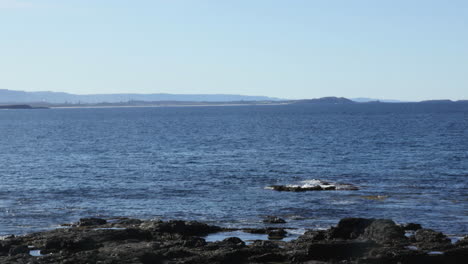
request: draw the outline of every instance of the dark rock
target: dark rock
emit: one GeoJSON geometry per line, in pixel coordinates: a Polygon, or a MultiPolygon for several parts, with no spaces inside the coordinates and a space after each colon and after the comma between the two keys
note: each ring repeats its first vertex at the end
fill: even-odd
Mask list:
{"type": "Polygon", "coordinates": [[[467,246],[468,248],[468,236],[465,237],[455,243],[455,245],[460,247],[463,246],[467,246]]]}
{"type": "Polygon", "coordinates": [[[241,230],[247,233],[256,234],[267,234],[269,229],[267,228],[244,228],[246,229],[243,229],[241,230]]]}
{"type": "Polygon", "coordinates": [[[267,232],[268,236],[268,239],[275,240],[282,240],[283,238],[287,236],[287,232],[283,229],[273,229],[275,230],[270,230],[267,232]]]}
{"type": "Polygon", "coordinates": [[[81,218],[79,222],[78,221],[78,226],[82,227],[85,226],[97,226],[106,224],[107,222],[106,220],[98,218],[81,218]]]}
{"type": "Polygon", "coordinates": [[[335,241],[328,243],[318,243],[309,245],[307,252],[307,260],[323,260],[327,261],[334,260],[342,260],[362,257],[366,255],[372,249],[376,247],[376,244],[371,242],[345,241],[335,241]]]}
{"type": "Polygon", "coordinates": [[[44,252],[46,253],[63,250],[81,251],[85,250],[89,250],[93,249],[97,247],[97,243],[93,239],[86,237],[79,237],[75,238],[69,238],[61,239],[57,238],[50,240],[46,241],[45,248],[44,252]]]}
{"type": "Polygon", "coordinates": [[[228,237],[219,243],[225,246],[239,248],[239,247],[241,248],[245,246],[245,242],[240,239],[241,238],[233,237],[228,237]]]}
{"type": "Polygon", "coordinates": [[[354,218],[344,218],[339,221],[338,225],[330,230],[330,238],[351,239],[355,239],[362,235],[367,227],[371,225],[371,223],[376,219],[354,218]]]}
{"type": "Polygon", "coordinates": [[[220,231],[222,228],[215,226],[211,226],[200,222],[190,221],[173,220],[165,222],[162,221],[142,223],[140,226],[141,228],[151,230],[154,232],[173,233],[177,233],[187,235],[192,235],[192,236],[196,235],[201,236],[220,231]]]}
{"type": "Polygon", "coordinates": [[[119,220],[115,221],[115,224],[122,225],[139,225],[144,222],[138,219],[132,219],[126,218],[124,219],[117,219],[119,220]]]}
{"type": "Polygon", "coordinates": [[[139,261],[143,264],[163,264],[167,263],[167,259],[157,254],[151,253],[146,253],[141,256],[140,255],[139,261]]]}
{"type": "Polygon", "coordinates": [[[440,232],[437,232],[433,230],[429,229],[420,229],[415,232],[414,236],[411,237],[411,240],[414,241],[416,246],[421,249],[430,250],[435,250],[444,249],[450,246],[451,246],[451,240],[446,236],[440,232]]]}
{"type": "Polygon", "coordinates": [[[377,219],[372,222],[369,226],[365,228],[363,236],[364,238],[372,240],[380,244],[388,244],[403,243],[408,239],[406,239],[404,230],[399,226],[395,224],[392,220],[381,219],[377,219]]]}
{"type": "MultiPolygon", "coordinates": [[[[324,190],[323,188],[317,185],[317,186],[308,187],[296,186],[275,185],[274,185],[267,187],[270,189],[277,191],[297,192],[314,191],[319,191],[324,190]]],[[[330,188],[329,190],[331,190],[330,188]]]]}
{"type": "Polygon", "coordinates": [[[90,237],[98,242],[111,241],[120,241],[127,240],[146,241],[152,239],[152,235],[150,231],[143,230],[136,228],[129,228],[125,229],[111,230],[113,229],[96,230],[86,235],[90,237]]]}
{"type": "Polygon", "coordinates": [[[247,259],[249,256],[248,252],[242,249],[235,249],[231,250],[227,249],[220,249],[222,250],[217,250],[210,252],[209,253],[205,255],[204,262],[191,262],[193,263],[226,264],[236,264],[247,263],[247,259]]]}
{"type": "Polygon", "coordinates": [[[448,249],[448,250],[444,252],[445,261],[447,261],[444,263],[462,263],[464,264],[468,262],[468,246],[464,246],[462,247],[457,247],[452,249],[448,249]]]}
{"type": "Polygon", "coordinates": [[[270,241],[260,240],[256,240],[250,245],[253,247],[261,248],[276,249],[280,247],[276,244],[270,241]]]}
{"type": "Polygon", "coordinates": [[[172,259],[185,258],[193,256],[194,254],[188,250],[184,248],[170,248],[164,251],[163,256],[167,259],[172,259]]]}
{"type": "Polygon", "coordinates": [[[3,255],[8,253],[11,247],[10,243],[2,242],[0,240],[0,255],[3,255]]]}
{"type": "Polygon", "coordinates": [[[24,254],[29,253],[29,249],[28,246],[24,245],[18,245],[16,246],[12,246],[9,250],[9,255],[12,256],[20,254],[24,254]]]}
{"type": "Polygon", "coordinates": [[[190,237],[186,239],[185,239],[182,244],[183,247],[193,248],[196,247],[201,247],[206,245],[207,244],[205,240],[205,239],[197,237],[190,237]]]}
{"type": "Polygon", "coordinates": [[[240,239],[241,238],[234,237],[230,237],[221,241],[211,242],[213,243],[208,243],[206,247],[204,248],[208,250],[209,251],[222,250],[228,250],[228,251],[240,249],[245,248],[246,246],[245,242],[240,239]]]}
{"type": "Polygon", "coordinates": [[[265,223],[279,224],[286,223],[286,221],[285,220],[275,216],[268,216],[262,221],[265,223]]]}
{"type": "Polygon", "coordinates": [[[282,262],[286,260],[286,258],[284,255],[276,253],[265,253],[267,254],[257,255],[253,256],[247,259],[251,262],[260,263],[277,263],[282,262]]]}
{"type": "Polygon", "coordinates": [[[408,223],[403,226],[403,228],[404,230],[409,231],[415,231],[423,228],[422,227],[420,224],[411,223],[408,223]]]}
{"type": "MultiPolygon", "coordinates": [[[[72,264],[121,264],[131,264],[135,263],[152,264],[172,263],[177,264],[199,263],[204,264],[245,263],[331,263],[355,264],[426,263],[465,263],[468,258],[468,239],[463,239],[452,245],[449,239],[441,233],[426,229],[417,230],[409,241],[404,236],[404,228],[396,225],[392,220],[353,218],[347,218],[340,221],[337,226],[326,230],[309,230],[297,239],[289,242],[281,241],[255,241],[250,245],[246,245],[241,239],[234,237],[227,238],[221,241],[207,243],[199,234],[223,229],[196,222],[174,221],[147,221],[140,224],[136,221],[117,223],[110,223],[102,227],[90,228],[74,227],[36,233],[15,238],[6,238],[0,242],[0,263],[17,264],[44,264],[49,263],[72,264]],[[29,256],[29,245],[46,255],[38,257],[29,256]],[[120,224],[126,228],[109,228],[120,224]],[[429,251],[441,251],[435,253],[429,251]]],[[[279,237],[287,235],[285,229],[269,227],[250,231],[279,237]]]]}
{"type": "Polygon", "coordinates": [[[298,243],[315,243],[319,241],[327,240],[329,237],[329,233],[324,230],[308,230],[295,241],[298,243]]]}
{"type": "Polygon", "coordinates": [[[374,263],[376,264],[385,263],[433,263],[430,258],[425,252],[412,250],[402,247],[377,247],[369,251],[366,257],[366,263],[374,263]]]}

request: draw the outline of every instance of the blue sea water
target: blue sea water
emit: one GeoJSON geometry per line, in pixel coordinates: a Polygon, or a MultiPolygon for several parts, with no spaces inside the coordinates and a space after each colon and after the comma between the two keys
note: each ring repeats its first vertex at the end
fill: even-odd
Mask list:
{"type": "Polygon", "coordinates": [[[289,227],[308,228],[325,227],[335,224],[342,217],[362,217],[391,218],[400,223],[411,222],[451,234],[468,234],[468,107],[458,104],[358,104],[354,105],[309,105],[127,108],[25,110],[0,110],[0,235],[19,234],[53,228],[62,223],[77,221],[81,217],[95,216],[107,218],[125,216],[138,218],[191,219],[232,227],[261,226],[264,215],[275,215],[287,219],[289,227]],[[264,187],[275,184],[294,184],[313,179],[352,184],[360,187],[358,191],[277,192],[264,187]],[[365,197],[376,195],[387,198],[375,200],[365,197]]]}

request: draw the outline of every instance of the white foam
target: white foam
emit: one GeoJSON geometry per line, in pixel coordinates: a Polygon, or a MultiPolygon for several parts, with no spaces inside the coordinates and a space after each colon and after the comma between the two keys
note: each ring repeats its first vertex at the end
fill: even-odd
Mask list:
{"type": "Polygon", "coordinates": [[[0,236],[0,241],[5,240],[10,238],[14,238],[14,236],[12,235],[3,235],[5,236],[0,236]]]}
{"type": "Polygon", "coordinates": [[[324,181],[316,179],[312,179],[310,180],[306,180],[299,182],[302,184],[296,185],[298,184],[294,185],[295,184],[286,185],[287,187],[304,188],[311,188],[319,186],[323,188],[327,188],[335,186],[336,185],[325,181],[324,181]]]}
{"type": "Polygon", "coordinates": [[[327,181],[315,179],[311,179],[311,180],[300,181],[301,185],[286,185],[289,186],[307,188],[309,188],[319,186],[325,189],[326,188],[335,187],[337,191],[338,190],[353,190],[357,188],[353,185],[349,184],[343,184],[327,181]]]}

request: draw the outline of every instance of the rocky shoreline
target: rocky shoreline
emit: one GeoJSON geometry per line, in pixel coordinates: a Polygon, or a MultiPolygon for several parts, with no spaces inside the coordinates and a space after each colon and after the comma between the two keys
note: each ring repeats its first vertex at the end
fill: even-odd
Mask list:
{"type": "Polygon", "coordinates": [[[391,220],[381,219],[347,218],[341,220],[337,225],[326,230],[308,230],[296,239],[286,242],[281,239],[289,235],[284,227],[277,227],[286,223],[281,218],[269,217],[264,221],[268,227],[260,228],[228,229],[199,222],[175,220],[169,221],[154,220],[146,221],[125,218],[110,220],[94,218],[85,218],[67,227],[15,237],[7,237],[0,240],[0,263],[24,264],[61,263],[65,264],[114,263],[141,263],[146,264],[181,263],[321,263],[468,263],[468,236],[453,243],[445,234],[429,229],[425,229],[417,224],[398,225],[391,220]],[[268,235],[268,240],[244,241],[237,237],[228,237],[220,241],[209,242],[205,239],[207,235],[230,231],[238,231],[268,235]]]}

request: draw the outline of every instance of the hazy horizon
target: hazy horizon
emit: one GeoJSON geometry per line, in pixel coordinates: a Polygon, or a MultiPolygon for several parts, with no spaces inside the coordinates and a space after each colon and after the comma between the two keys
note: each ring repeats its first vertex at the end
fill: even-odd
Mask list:
{"type": "Polygon", "coordinates": [[[468,38],[466,31],[468,24],[468,2],[457,0],[447,2],[418,0],[410,1],[377,2],[368,0],[348,1],[338,0],[323,2],[313,1],[245,1],[227,2],[203,0],[197,1],[116,1],[0,0],[0,23],[9,27],[1,27],[0,56],[0,88],[21,91],[47,91],[77,94],[118,94],[127,93],[150,94],[158,93],[177,94],[233,94],[291,99],[316,98],[331,96],[351,98],[362,97],[408,101],[415,101],[439,99],[467,100],[468,38]]]}

